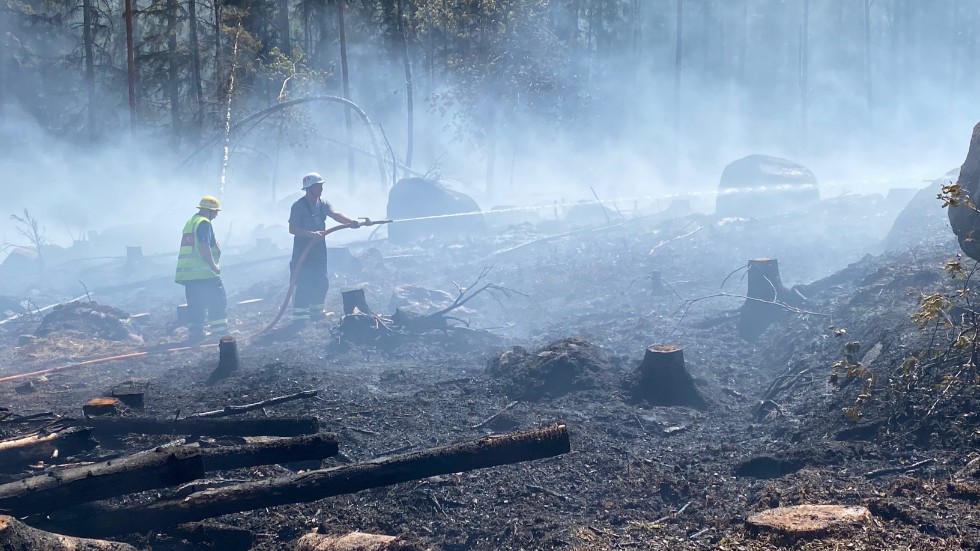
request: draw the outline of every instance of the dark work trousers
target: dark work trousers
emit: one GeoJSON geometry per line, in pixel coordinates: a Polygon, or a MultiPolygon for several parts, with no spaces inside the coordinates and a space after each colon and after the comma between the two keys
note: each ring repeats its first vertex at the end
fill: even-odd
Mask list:
{"type": "Polygon", "coordinates": [[[222,320],[227,326],[227,302],[225,290],[221,278],[215,278],[188,281],[184,283],[187,306],[188,326],[191,333],[203,333],[206,320],[222,320]]]}
{"type": "MultiPolygon", "coordinates": [[[[315,317],[323,314],[323,307],[329,286],[329,280],[327,274],[327,261],[325,248],[323,251],[311,251],[299,269],[294,296],[293,311],[294,320],[300,321],[310,319],[311,314],[315,317]],[[318,312],[311,312],[311,306],[318,310],[318,312]]],[[[296,270],[296,262],[291,262],[291,274],[296,270]]]]}

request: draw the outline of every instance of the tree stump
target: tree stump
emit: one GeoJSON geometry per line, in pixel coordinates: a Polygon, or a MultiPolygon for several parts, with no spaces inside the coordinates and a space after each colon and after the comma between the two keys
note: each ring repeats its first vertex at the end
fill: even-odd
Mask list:
{"type": "Polygon", "coordinates": [[[696,388],[693,378],[686,369],[683,354],[683,349],[673,345],[654,345],[647,348],[642,362],[638,369],[638,379],[633,391],[634,398],[656,406],[687,406],[702,410],[707,408],[707,403],[696,388]]]}
{"type": "Polygon", "coordinates": [[[229,336],[222,336],[219,341],[219,362],[217,367],[211,374],[208,379],[209,385],[228,377],[239,370],[239,359],[236,338],[229,336]]]}
{"type": "Polygon", "coordinates": [[[356,289],[342,292],[343,307],[345,316],[353,314],[355,308],[364,314],[373,315],[373,313],[367,303],[364,291],[363,289],[356,289]]]}
{"type": "Polygon", "coordinates": [[[136,548],[127,544],[95,539],[72,537],[40,530],[31,527],[9,516],[0,515],[0,549],[16,551],[137,551],[136,548]]]}
{"type": "Polygon", "coordinates": [[[668,294],[663,282],[662,277],[661,271],[657,270],[653,270],[651,277],[651,291],[653,295],[658,296],[662,296],[668,294]]]}
{"type": "Polygon", "coordinates": [[[801,505],[774,508],[749,516],[746,522],[750,529],[775,531],[785,535],[800,536],[811,536],[816,535],[832,527],[864,523],[871,518],[871,512],[864,506],[820,505],[805,504],[801,505]]]}
{"type": "Polygon", "coordinates": [[[800,301],[795,293],[783,286],[779,274],[778,259],[757,258],[749,261],[748,270],[747,298],[741,309],[738,327],[740,335],[747,340],[754,340],[759,336],[773,323],[785,315],[786,309],[776,303],[781,303],[793,306],[800,304],[800,301]]]}
{"type": "Polygon", "coordinates": [[[82,407],[83,413],[86,418],[97,416],[112,416],[120,414],[119,410],[122,404],[120,399],[116,397],[95,397],[88,400],[82,407]]]}

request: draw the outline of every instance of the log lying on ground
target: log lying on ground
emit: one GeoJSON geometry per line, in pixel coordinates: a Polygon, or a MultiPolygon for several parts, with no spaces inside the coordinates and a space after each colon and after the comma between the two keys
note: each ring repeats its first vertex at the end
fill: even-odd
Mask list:
{"type": "Polygon", "coordinates": [[[323,433],[315,435],[292,438],[278,438],[265,442],[201,449],[196,446],[159,447],[153,450],[105,462],[55,471],[47,474],[0,485],[0,510],[18,516],[52,512],[83,503],[154,489],[177,485],[204,477],[206,471],[227,470],[271,464],[323,459],[338,454],[338,445],[334,434],[323,433]]]}
{"type": "Polygon", "coordinates": [[[71,420],[72,425],[91,427],[96,434],[115,435],[131,433],[165,435],[251,436],[294,436],[306,434],[316,434],[319,430],[319,421],[316,417],[302,418],[271,418],[237,419],[187,418],[172,420],[165,420],[131,417],[71,420]]]}
{"type": "Polygon", "coordinates": [[[262,442],[251,443],[240,446],[225,446],[202,449],[206,471],[229,470],[262,465],[324,459],[338,454],[338,446],[336,435],[332,433],[319,433],[319,434],[287,438],[277,438],[262,442]]]}
{"type": "Polygon", "coordinates": [[[91,437],[92,432],[89,428],[75,427],[70,427],[54,432],[40,432],[25,436],[0,442],[0,471],[8,472],[21,470],[24,466],[40,461],[49,461],[56,455],[61,458],[67,457],[82,451],[93,449],[97,444],[91,437]]]}
{"type": "Polygon", "coordinates": [[[50,473],[0,485],[0,510],[18,516],[50,512],[79,504],[121,495],[176,485],[203,477],[205,472],[201,451],[197,448],[180,446],[168,448],[160,448],[126,457],[109,461],[54,471],[50,473]]]}
{"type": "Polygon", "coordinates": [[[335,468],[310,471],[301,474],[247,483],[193,493],[180,499],[169,499],[131,508],[109,509],[92,509],[59,518],[39,519],[39,523],[75,535],[106,535],[148,531],[233,513],[293,503],[310,502],[334,496],[450,473],[467,471],[560,455],[571,450],[565,425],[556,425],[548,428],[484,437],[477,440],[335,468]]]}
{"type": "Polygon", "coordinates": [[[132,545],[101,540],[72,537],[43,531],[28,526],[10,516],[0,515],[0,549],[12,551],[138,551],[132,545]]]}

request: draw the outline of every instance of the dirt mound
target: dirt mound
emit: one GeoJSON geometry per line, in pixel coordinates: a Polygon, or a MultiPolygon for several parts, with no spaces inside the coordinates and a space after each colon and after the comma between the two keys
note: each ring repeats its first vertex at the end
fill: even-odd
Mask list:
{"type": "Polygon", "coordinates": [[[501,383],[506,394],[513,399],[538,400],[547,397],[558,397],[571,392],[597,388],[597,374],[610,369],[611,363],[600,348],[578,338],[566,338],[551,343],[532,353],[518,345],[488,361],[487,372],[501,383]]]}
{"type": "Polygon", "coordinates": [[[33,334],[39,337],[45,337],[57,333],[73,332],[87,336],[109,340],[121,341],[141,339],[134,329],[130,320],[130,315],[122,310],[92,302],[84,302],[74,301],[56,306],[43,319],[33,334]]]}

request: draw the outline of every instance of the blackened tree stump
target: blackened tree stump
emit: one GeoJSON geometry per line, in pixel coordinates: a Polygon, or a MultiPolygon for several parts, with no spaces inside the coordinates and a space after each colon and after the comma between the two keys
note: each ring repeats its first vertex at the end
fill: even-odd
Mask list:
{"type": "Polygon", "coordinates": [[[637,383],[633,390],[634,398],[656,406],[685,406],[703,410],[707,408],[707,403],[696,388],[693,378],[686,369],[682,348],[672,345],[654,345],[647,348],[644,358],[638,369],[637,383]]]}
{"type": "Polygon", "coordinates": [[[771,324],[777,321],[787,313],[786,306],[794,306],[800,303],[798,296],[792,291],[784,287],[780,278],[778,260],[767,258],[757,258],[749,261],[748,270],[747,298],[741,309],[738,327],[740,335],[747,340],[753,340],[760,336],[771,324]]]}
{"type": "Polygon", "coordinates": [[[219,341],[219,360],[217,368],[211,373],[206,384],[211,385],[234,374],[239,368],[239,358],[236,338],[229,336],[222,336],[219,341]]]}

